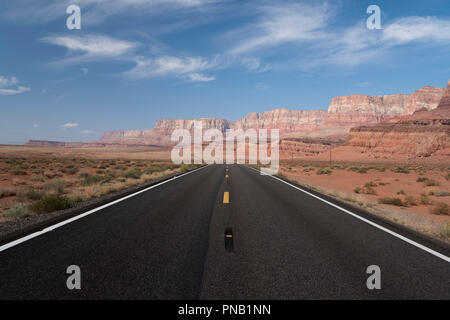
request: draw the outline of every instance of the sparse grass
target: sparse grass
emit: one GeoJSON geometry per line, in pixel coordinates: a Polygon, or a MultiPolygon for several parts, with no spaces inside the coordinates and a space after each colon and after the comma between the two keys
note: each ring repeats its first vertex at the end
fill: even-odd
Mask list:
{"type": "Polygon", "coordinates": [[[399,206],[403,207],[407,205],[401,200],[403,199],[397,198],[385,197],[383,198],[379,198],[378,200],[380,204],[386,204],[390,205],[399,206]]]}
{"type": "Polygon", "coordinates": [[[369,168],[362,166],[363,167],[359,167],[357,171],[357,173],[362,174],[366,174],[368,172],[369,168]]]}
{"type": "Polygon", "coordinates": [[[444,191],[430,191],[429,194],[431,196],[441,197],[445,197],[450,196],[450,192],[444,191]]]}
{"type": "Polygon", "coordinates": [[[318,175],[331,175],[333,171],[329,168],[321,168],[316,171],[317,176],[318,175]]]}
{"type": "Polygon", "coordinates": [[[16,175],[23,175],[21,176],[27,175],[27,172],[23,170],[17,169],[15,169],[11,171],[11,174],[16,175]]]}
{"type": "Polygon", "coordinates": [[[134,168],[124,173],[124,175],[123,176],[128,179],[140,179],[143,173],[140,169],[134,168]]]}
{"type": "Polygon", "coordinates": [[[105,180],[103,176],[93,175],[95,176],[88,176],[83,179],[81,183],[82,186],[89,186],[97,184],[105,180]]]}
{"type": "Polygon", "coordinates": [[[392,171],[396,173],[408,174],[410,173],[409,169],[408,169],[404,167],[399,166],[397,167],[392,171]]]}
{"type": "Polygon", "coordinates": [[[30,177],[30,181],[35,182],[43,182],[45,181],[44,177],[43,177],[39,175],[34,175],[30,177]]]}
{"type": "Polygon", "coordinates": [[[433,179],[426,179],[428,180],[424,181],[424,185],[428,187],[433,186],[439,186],[440,184],[439,182],[433,179]]]}
{"type": "Polygon", "coordinates": [[[450,209],[449,205],[448,205],[444,203],[437,203],[432,210],[431,209],[432,214],[439,215],[450,215],[450,209]]]}
{"type": "Polygon", "coordinates": [[[29,209],[34,212],[39,214],[48,213],[61,210],[67,209],[72,207],[73,201],[65,197],[56,195],[48,195],[37,201],[29,206],[29,209]]]}
{"type": "Polygon", "coordinates": [[[35,189],[36,188],[30,187],[21,195],[21,199],[23,197],[29,200],[35,201],[38,200],[42,199],[44,197],[45,193],[35,189]]]}
{"type": "Polygon", "coordinates": [[[404,201],[407,206],[416,206],[418,205],[417,202],[414,197],[410,196],[407,196],[404,201]]]}
{"type": "Polygon", "coordinates": [[[46,193],[50,193],[59,195],[64,193],[65,182],[62,179],[58,179],[53,182],[48,183],[43,186],[44,189],[46,193]]]}
{"type": "Polygon", "coordinates": [[[422,193],[420,199],[420,203],[424,205],[431,205],[432,203],[432,202],[425,193],[422,193]]]}
{"type": "Polygon", "coordinates": [[[197,167],[197,165],[191,164],[182,164],[180,167],[180,171],[182,172],[186,172],[191,170],[197,167]]]}
{"type": "Polygon", "coordinates": [[[12,220],[22,218],[29,215],[29,211],[26,205],[22,204],[16,204],[16,205],[6,211],[2,214],[2,216],[12,220]]]}
{"type": "Polygon", "coordinates": [[[376,195],[377,195],[377,193],[376,191],[370,183],[369,183],[362,187],[356,187],[354,190],[355,193],[359,194],[376,195]]]}

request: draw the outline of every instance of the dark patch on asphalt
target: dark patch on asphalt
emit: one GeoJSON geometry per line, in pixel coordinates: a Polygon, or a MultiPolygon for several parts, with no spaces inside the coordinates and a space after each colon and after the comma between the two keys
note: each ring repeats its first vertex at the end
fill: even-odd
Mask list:
{"type": "Polygon", "coordinates": [[[224,236],[225,238],[225,250],[228,252],[232,252],[233,250],[233,232],[231,227],[227,227],[225,230],[224,236]]]}

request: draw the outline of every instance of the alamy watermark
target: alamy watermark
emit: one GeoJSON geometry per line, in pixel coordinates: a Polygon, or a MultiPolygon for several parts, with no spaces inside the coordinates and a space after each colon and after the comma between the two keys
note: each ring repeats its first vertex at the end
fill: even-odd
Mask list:
{"type": "Polygon", "coordinates": [[[257,130],[253,129],[244,130],[240,129],[228,129],[224,135],[222,131],[214,128],[203,130],[203,125],[201,121],[195,121],[193,130],[183,129],[177,129],[172,132],[171,141],[177,143],[171,152],[171,160],[176,164],[200,164],[204,163],[209,164],[221,164],[225,163],[230,164],[236,163],[241,164],[261,165],[261,173],[273,175],[277,173],[279,168],[279,129],[274,129],[270,130],[270,138],[267,129],[261,129],[257,130]]]}
{"type": "Polygon", "coordinates": [[[81,10],[79,6],[75,5],[71,5],[67,7],[66,12],[66,13],[70,15],[67,19],[66,21],[66,25],[69,30],[80,30],[81,28],[81,10]]]}
{"type": "Polygon", "coordinates": [[[379,6],[375,5],[370,5],[367,9],[367,14],[371,14],[367,20],[366,23],[368,29],[371,30],[378,30],[382,29],[381,24],[381,10],[379,6]]]}

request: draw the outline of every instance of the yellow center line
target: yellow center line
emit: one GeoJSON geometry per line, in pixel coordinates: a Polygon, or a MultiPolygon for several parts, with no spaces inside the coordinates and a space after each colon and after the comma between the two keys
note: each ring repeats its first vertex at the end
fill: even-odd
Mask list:
{"type": "Polygon", "coordinates": [[[225,237],[228,238],[232,238],[234,236],[230,235],[226,235],[225,237]]]}
{"type": "Polygon", "coordinates": [[[229,202],[229,192],[224,192],[223,202],[224,204],[228,204],[229,202]]]}

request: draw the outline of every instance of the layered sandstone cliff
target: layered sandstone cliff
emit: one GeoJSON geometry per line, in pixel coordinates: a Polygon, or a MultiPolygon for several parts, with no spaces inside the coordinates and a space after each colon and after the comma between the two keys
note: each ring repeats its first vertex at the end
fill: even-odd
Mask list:
{"type": "Polygon", "coordinates": [[[235,122],[233,128],[246,130],[249,129],[279,129],[281,134],[291,132],[314,130],[316,130],[322,126],[325,117],[327,113],[325,110],[298,110],[276,109],[277,110],[268,111],[261,113],[249,113],[246,117],[235,122]]]}
{"type": "Polygon", "coordinates": [[[346,147],[351,147],[355,153],[363,153],[375,158],[381,157],[385,158],[390,157],[405,156],[410,158],[450,156],[450,119],[433,119],[429,120],[417,120],[403,121],[396,123],[381,123],[374,126],[364,126],[351,129],[346,147]]]}
{"type": "Polygon", "coordinates": [[[444,93],[445,89],[426,86],[409,95],[399,94],[379,96],[353,95],[333,98],[328,110],[328,113],[325,122],[325,126],[340,126],[351,127],[370,124],[375,124],[389,118],[411,115],[416,111],[422,109],[431,110],[437,107],[444,93]]]}

